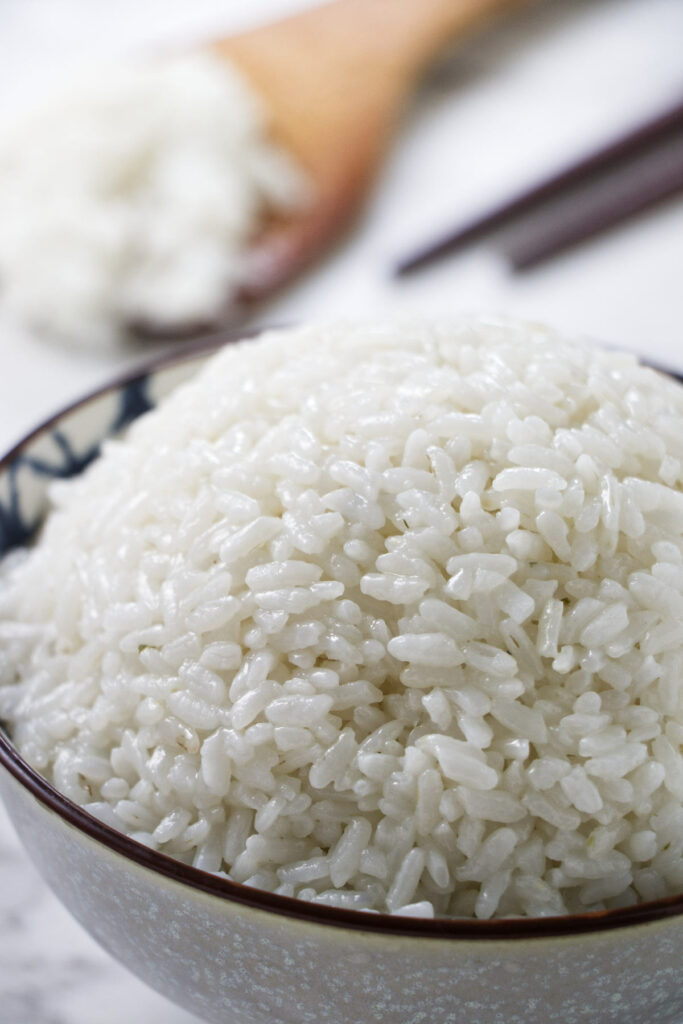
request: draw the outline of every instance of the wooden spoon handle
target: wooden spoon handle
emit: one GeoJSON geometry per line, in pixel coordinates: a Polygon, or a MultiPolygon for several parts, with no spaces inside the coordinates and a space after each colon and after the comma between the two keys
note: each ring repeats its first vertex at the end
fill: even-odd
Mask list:
{"type": "Polygon", "coordinates": [[[283,20],[216,43],[215,50],[235,61],[270,105],[274,132],[317,178],[318,166],[340,161],[340,145],[344,146],[355,136],[367,156],[380,152],[398,114],[402,100],[425,65],[446,42],[465,34],[480,22],[529,0],[334,0],[283,20]]]}
{"type": "Polygon", "coordinates": [[[354,45],[360,57],[382,60],[388,71],[391,67],[400,75],[410,79],[446,44],[464,35],[480,23],[498,14],[521,5],[524,0],[335,0],[335,2],[320,8],[320,13],[336,19],[340,35],[337,42],[339,46],[354,45]]]}
{"type": "Polygon", "coordinates": [[[246,290],[251,298],[269,292],[314,258],[348,223],[364,197],[391,137],[404,100],[424,66],[446,42],[465,34],[479,22],[518,5],[526,0],[334,0],[289,18],[215,43],[215,51],[236,63],[268,105],[272,133],[307,172],[315,199],[305,216],[294,217],[268,232],[252,249],[253,279],[246,290]]]}
{"type": "Polygon", "coordinates": [[[319,69],[323,64],[333,88],[337,88],[341,76],[352,93],[372,80],[387,95],[411,88],[416,76],[441,47],[498,14],[522,5],[529,0],[333,0],[283,20],[219,42],[216,48],[235,58],[250,71],[255,57],[257,64],[274,63],[274,78],[279,76],[281,65],[288,66],[294,76],[320,80],[319,69]]]}

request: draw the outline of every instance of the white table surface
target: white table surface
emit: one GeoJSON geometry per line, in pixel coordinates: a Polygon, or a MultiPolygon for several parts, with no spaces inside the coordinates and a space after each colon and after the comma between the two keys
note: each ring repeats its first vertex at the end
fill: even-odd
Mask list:
{"type": "MultiPolygon", "coordinates": [[[[283,322],[308,318],[430,314],[484,310],[521,314],[646,353],[653,360],[683,370],[683,201],[674,202],[534,272],[512,277],[490,247],[482,246],[398,285],[388,273],[393,261],[420,242],[553,167],[683,93],[683,3],[679,0],[547,0],[451,54],[406,112],[401,134],[356,234],[321,267],[260,313],[261,322],[283,322]]],[[[5,817],[0,810],[0,1020],[5,1024],[190,1024],[195,1018],[173,1007],[110,960],[56,902],[27,861],[5,817]]],[[[0,0],[0,116],[17,111],[75,66],[112,55],[234,30],[312,4],[305,0],[116,0],[0,0]]],[[[31,337],[3,317],[0,303],[0,451],[52,411],[150,353],[134,349],[99,352],[63,349],[31,337]]]]}

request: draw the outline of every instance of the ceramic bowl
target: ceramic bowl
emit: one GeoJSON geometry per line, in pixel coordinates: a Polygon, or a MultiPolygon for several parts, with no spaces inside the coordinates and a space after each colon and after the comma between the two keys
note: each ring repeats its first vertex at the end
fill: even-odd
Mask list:
{"type": "MultiPolygon", "coordinates": [[[[554,918],[486,921],[411,919],[326,908],[256,890],[210,875],[150,850],[105,826],[63,797],[27,765],[0,730],[0,788],[16,830],[43,877],[74,916],[116,959],[175,1002],[214,1024],[550,1024],[680,1024],[683,1019],[683,896],[613,911],[554,918]]],[[[49,480],[78,473],[97,455],[101,441],[155,404],[161,396],[193,373],[206,358],[205,350],[154,367],[99,391],[49,420],[0,461],[0,553],[29,540],[44,514],[49,480]]]]}

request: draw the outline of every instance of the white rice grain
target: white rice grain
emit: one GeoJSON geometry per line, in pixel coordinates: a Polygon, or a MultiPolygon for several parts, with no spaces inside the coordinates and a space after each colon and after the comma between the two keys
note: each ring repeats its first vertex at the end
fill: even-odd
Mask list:
{"type": "Polygon", "coordinates": [[[139,421],[81,476],[53,488],[53,511],[31,552],[7,557],[0,569],[0,712],[21,752],[64,793],[106,823],[160,851],[241,882],[330,906],[417,916],[545,915],[615,907],[672,894],[683,887],[683,660],[683,536],[680,489],[683,401],[680,388],[620,355],[596,352],[526,324],[474,321],[451,326],[300,328],[228,348],[157,410],[139,421]]]}
{"type": "Polygon", "coordinates": [[[5,301],[14,314],[53,337],[90,346],[120,340],[132,321],[151,323],[164,330],[214,322],[243,283],[248,270],[247,247],[256,228],[271,211],[286,213],[306,205],[309,190],[302,171],[268,137],[268,112],[237,68],[206,51],[169,59],[98,67],[97,76],[73,84],[4,132],[0,144],[0,267],[5,301]]]}

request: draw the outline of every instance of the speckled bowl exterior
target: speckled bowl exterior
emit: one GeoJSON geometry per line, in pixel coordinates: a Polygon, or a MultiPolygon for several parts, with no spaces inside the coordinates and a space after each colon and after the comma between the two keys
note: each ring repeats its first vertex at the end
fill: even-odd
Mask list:
{"type": "MultiPolygon", "coordinates": [[[[432,921],[338,910],[260,892],[182,865],[107,828],[60,795],[24,762],[0,730],[0,790],[19,836],[44,878],[75,917],[118,960],[173,1001],[215,1024],[574,1024],[681,1024],[683,1020],[683,896],[617,911],[538,920],[432,921]]],[[[97,455],[102,440],[118,431],[197,369],[206,356],[204,351],[146,371],[89,397],[40,427],[0,462],[0,554],[30,539],[45,512],[49,480],[76,474],[97,455]]]]}

